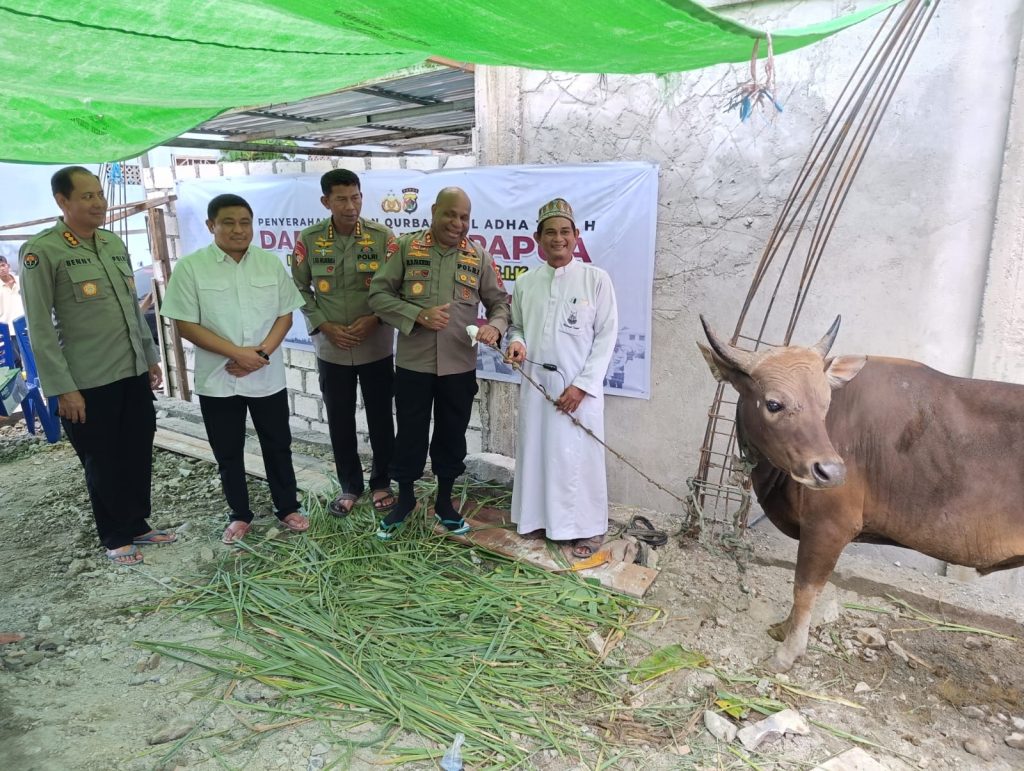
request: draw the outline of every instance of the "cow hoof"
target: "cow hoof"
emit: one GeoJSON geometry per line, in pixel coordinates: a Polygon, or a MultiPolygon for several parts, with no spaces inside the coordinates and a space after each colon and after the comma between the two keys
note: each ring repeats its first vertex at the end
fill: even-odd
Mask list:
{"type": "Polygon", "coordinates": [[[768,628],[768,635],[775,641],[780,643],[784,641],[788,632],[788,620],[773,625],[768,628]]]}
{"type": "Polygon", "coordinates": [[[791,669],[795,660],[780,656],[780,654],[776,653],[766,662],[765,666],[771,671],[775,673],[786,673],[791,669]]]}

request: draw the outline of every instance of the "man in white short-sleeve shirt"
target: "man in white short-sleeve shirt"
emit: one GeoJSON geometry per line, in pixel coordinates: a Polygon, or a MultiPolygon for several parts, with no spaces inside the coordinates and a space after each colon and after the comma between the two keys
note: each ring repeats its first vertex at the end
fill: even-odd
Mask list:
{"type": "Polygon", "coordinates": [[[293,532],[308,530],[308,520],[300,511],[290,446],[289,409],[281,344],[291,325],[293,312],[304,303],[278,256],[253,245],[252,208],[238,195],[225,194],[215,197],[208,206],[207,226],[214,238],[214,244],[181,258],[173,272],[160,313],[174,320],[181,336],[195,344],[195,384],[211,448],[217,461],[226,499],[230,508],[230,522],[221,539],[228,545],[244,539],[253,521],[243,461],[246,411],[252,418],[259,440],[276,515],[284,527],[293,532]]]}

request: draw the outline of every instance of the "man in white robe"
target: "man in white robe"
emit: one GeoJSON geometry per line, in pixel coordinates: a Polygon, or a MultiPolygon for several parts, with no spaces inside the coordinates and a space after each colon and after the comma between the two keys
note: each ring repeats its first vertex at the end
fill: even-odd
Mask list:
{"type": "Polygon", "coordinates": [[[604,448],[570,419],[570,415],[603,439],[603,381],[616,344],[618,325],[616,301],[611,280],[606,271],[572,257],[579,234],[570,204],[559,197],[540,208],[536,238],[547,264],[527,272],[515,281],[506,358],[521,365],[523,371],[557,397],[555,406],[525,379],[520,388],[516,470],[511,516],[521,536],[573,542],[573,555],[583,559],[599,549],[609,522],[604,448]]]}

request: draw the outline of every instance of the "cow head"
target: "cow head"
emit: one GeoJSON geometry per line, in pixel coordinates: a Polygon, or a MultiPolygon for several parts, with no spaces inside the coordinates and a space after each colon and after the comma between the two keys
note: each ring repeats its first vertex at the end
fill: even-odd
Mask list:
{"type": "Polygon", "coordinates": [[[727,381],[738,391],[737,420],[742,427],[745,441],[774,466],[788,473],[797,482],[813,489],[835,487],[844,484],[846,471],[843,460],[834,449],[826,431],[826,418],[831,398],[831,390],[841,388],[860,371],[866,361],[864,356],[846,356],[825,360],[841,325],[839,316],[820,342],[809,348],[793,346],[750,352],[734,347],[720,338],[702,315],[701,319],[711,348],[698,344],[712,372],[719,381],[727,381]]]}

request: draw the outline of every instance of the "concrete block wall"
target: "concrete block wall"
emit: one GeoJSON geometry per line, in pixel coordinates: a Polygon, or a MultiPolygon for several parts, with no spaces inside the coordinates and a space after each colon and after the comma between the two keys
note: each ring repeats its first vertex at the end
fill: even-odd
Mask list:
{"type": "MultiPolygon", "coordinates": [[[[407,168],[425,171],[476,166],[476,159],[471,156],[430,155],[402,157],[349,157],[300,161],[268,161],[232,162],[195,166],[157,167],[143,169],[147,197],[152,198],[174,193],[176,182],[185,179],[232,177],[274,174],[309,174],[319,176],[334,168],[346,168],[358,173],[370,170],[407,168]]],[[[327,434],[328,430],[314,353],[298,349],[284,348],[284,357],[291,415],[290,422],[293,432],[312,432],[327,434]]],[[[175,263],[182,256],[176,208],[172,202],[165,220],[172,270],[175,263]]],[[[468,442],[471,453],[480,450],[480,413],[474,407],[468,442]]],[[[194,352],[190,343],[183,341],[186,375],[190,390],[194,391],[194,352]]],[[[362,448],[368,450],[365,418],[360,398],[357,402],[357,426],[362,448]]],[[[165,368],[171,396],[180,398],[176,385],[176,372],[172,356],[168,355],[165,368]]],[[[193,392],[191,401],[198,402],[198,398],[193,392]]],[[[168,322],[161,320],[167,330],[168,322]]]]}

